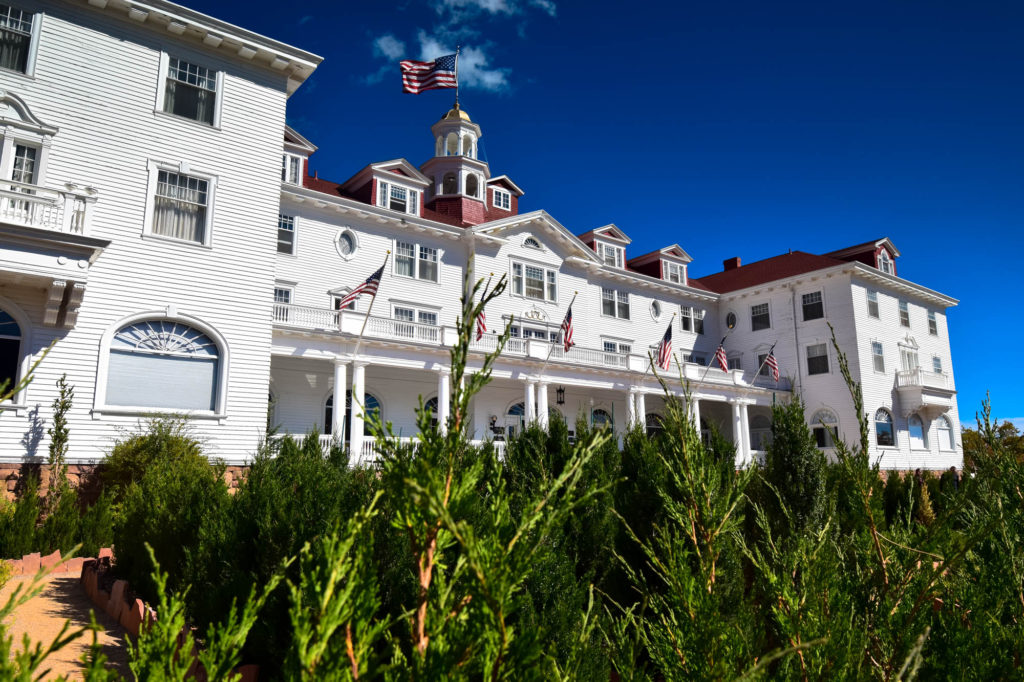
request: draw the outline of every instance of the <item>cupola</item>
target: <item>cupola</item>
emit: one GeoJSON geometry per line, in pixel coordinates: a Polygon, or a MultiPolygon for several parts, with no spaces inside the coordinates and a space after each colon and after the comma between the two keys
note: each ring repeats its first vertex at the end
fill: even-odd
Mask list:
{"type": "Polygon", "coordinates": [[[453,217],[462,224],[473,225],[484,222],[486,218],[487,184],[490,177],[489,165],[478,158],[478,147],[481,136],[481,129],[457,103],[431,127],[434,144],[434,156],[422,165],[420,170],[431,182],[426,199],[427,207],[439,213],[453,217]]]}

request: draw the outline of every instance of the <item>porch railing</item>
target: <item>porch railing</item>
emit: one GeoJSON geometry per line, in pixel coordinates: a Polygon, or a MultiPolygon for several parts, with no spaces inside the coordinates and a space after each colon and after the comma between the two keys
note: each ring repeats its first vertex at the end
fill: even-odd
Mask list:
{"type": "Polygon", "coordinates": [[[273,310],[273,322],[285,325],[320,330],[339,330],[339,312],[329,309],[281,303],[275,303],[273,310]]]}
{"type": "Polygon", "coordinates": [[[389,318],[371,316],[367,325],[366,334],[373,337],[410,340],[425,343],[436,344],[440,342],[441,328],[437,326],[405,321],[389,318]]]}
{"type": "Polygon", "coordinates": [[[911,370],[902,370],[898,371],[896,376],[897,388],[904,388],[917,387],[932,388],[944,390],[950,390],[948,375],[927,371],[919,367],[911,370]]]}
{"type": "Polygon", "coordinates": [[[557,344],[552,348],[551,359],[560,361],[593,366],[600,366],[618,368],[626,368],[628,364],[628,355],[624,353],[613,352],[576,346],[572,347],[566,352],[561,344],[557,344]]]}
{"type": "Polygon", "coordinates": [[[90,205],[94,200],[90,195],[69,191],[54,190],[36,185],[6,180],[0,183],[0,221],[11,224],[51,230],[65,233],[87,235],[90,212],[90,205]]]}

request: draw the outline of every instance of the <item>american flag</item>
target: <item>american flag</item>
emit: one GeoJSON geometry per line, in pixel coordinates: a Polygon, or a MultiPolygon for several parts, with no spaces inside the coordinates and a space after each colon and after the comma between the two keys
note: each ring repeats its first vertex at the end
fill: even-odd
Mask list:
{"type": "Polygon", "coordinates": [[[772,351],[770,351],[765,361],[765,365],[770,369],[774,381],[778,382],[780,378],[778,363],[772,351]]]}
{"type": "Polygon", "coordinates": [[[729,371],[727,354],[722,345],[720,344],[715,354],[715,358],[722,370],[727,372],[729,371]]]}
{"type": "Polygon", "coordinates": [[[343,309],[347,306],[355,301],[358,297],[364,293],[368,293],[372,296],[375,296],[378,289],[384,268],[384,264],[380,268],[367,278],[365,282],[354,288],[339,304],[339,308],[343,309]]]}
{"type": "Polygon", "coordinates": [[[484,310],[482,310],[477,317],[476,324],[476,340],[480,341],[487,330],[486,323],[486,318],[484,310]]]}
{"type": "Polygon", "coordinates": [[[563,336],[563,350],[567,353],[574,344],[573,338],[573,322],[571,304],[561,325],[560,330],[563,336]]]}
{"type": "Polygon", "coordinates": [[[400,62],[403,86],[403,92],[417,94],[428,89],[451,88],[457,88],[456,65],[457,54],[449,54],[428,62],[411,60],[404,60],[400,62]]]}
{"type": "Polygon", "coordinates": [[[657,362],[658,366],[667,371],[670,368],[672,347],[672,326],[670,322],[663,338],[658,346],[658,355],[657,362]]]}

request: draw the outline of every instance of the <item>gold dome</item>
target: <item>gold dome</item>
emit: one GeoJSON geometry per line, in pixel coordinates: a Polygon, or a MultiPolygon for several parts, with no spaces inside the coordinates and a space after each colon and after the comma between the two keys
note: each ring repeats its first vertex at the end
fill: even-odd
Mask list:
{"type": "Polygon", "coordinates": [[[451,110],[446,113],[442,120],[461,120],[470,123],[472,122],[468,114],[464,111],[460,109],[457,103],[451,110]]]}

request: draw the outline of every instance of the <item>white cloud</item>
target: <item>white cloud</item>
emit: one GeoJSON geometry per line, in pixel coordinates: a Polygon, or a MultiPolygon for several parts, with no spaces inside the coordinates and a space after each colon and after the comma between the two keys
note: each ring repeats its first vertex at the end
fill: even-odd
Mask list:
{"type": "Polygon", "coordinates": [[[1019,431],[1024,431],[1024,417],[1017,417],[1006,420],[1011,422],[1019,431]]]}
{"type": "MultiPolygon", "coordinates": [[[[482,47],[463,47],[460,52],[458,67],[459,87],[474,88],[496,92],[507,90],[510,86],[508,77],[511,71],[506,68],[495,68],[490,66],[490,60],[482,47]]],[[[421,30],[418,35],[421,49],[420,58],[425,61],[433,60],[440,56],[454,52],[454,48],[443,43],[440,39],[421,30]]]]}
{"type": "Polygon", "coordinates": [[[543,10],[551,17],[555,17],[557,12],[556,3],[552,0],[532,0],[530,4],[543,10]]]}
{"type": "Polygon", "coordinates": [[[399,60],[406,55],[406,47],[404,42],[398,39],[393,34],[386,34],[376,38],[373,42],[373,50],[375,56],[382,57],[392,60],[399,60]]]}
{"type": "Polygon", "coordinates": [[[440,0],[436,6],[438,13],[466,11],[483,11],[492,14],[504,13],[505,14],[514,14],[518,9],[514,0],[511,3],[506,0],[440,0]]]}

